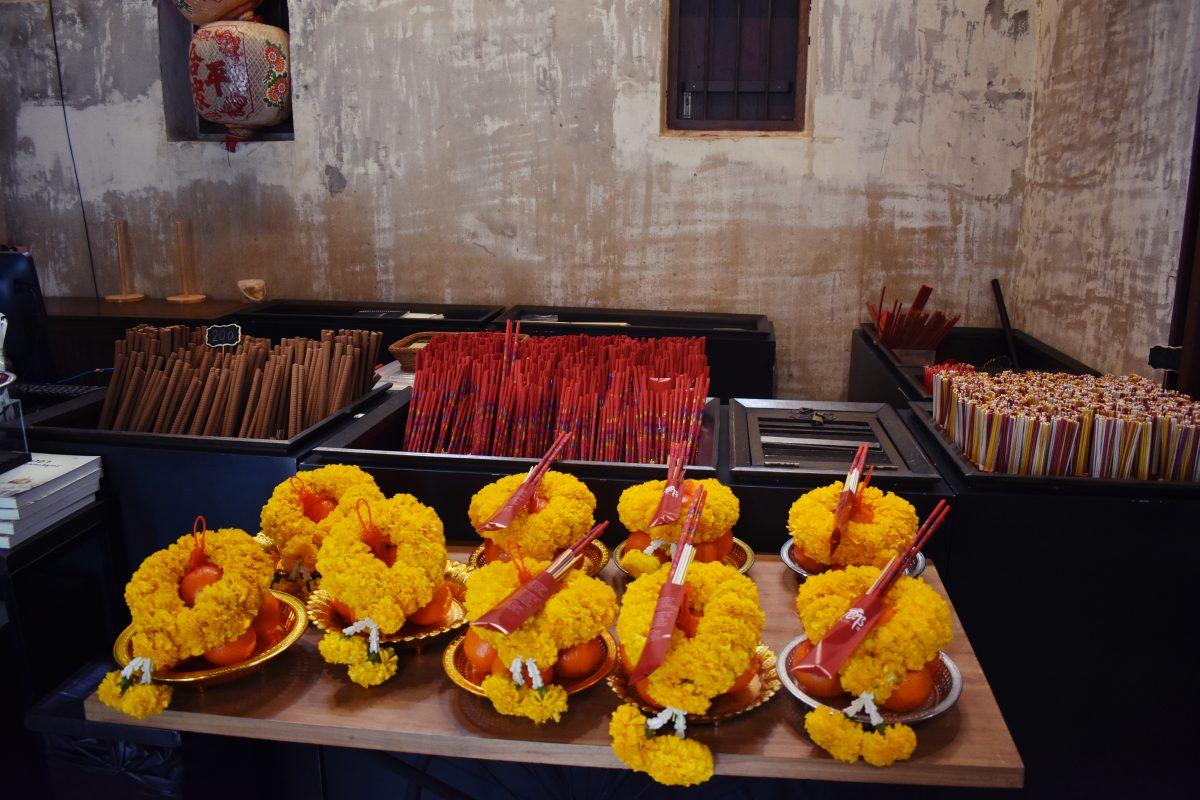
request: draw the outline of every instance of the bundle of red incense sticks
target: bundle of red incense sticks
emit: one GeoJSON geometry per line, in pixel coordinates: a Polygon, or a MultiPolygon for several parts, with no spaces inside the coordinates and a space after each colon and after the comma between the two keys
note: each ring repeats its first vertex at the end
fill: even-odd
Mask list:
{"type": "Polygon", "coordinates": [[[890,311],[885,309],[886,286],[881,289],[878,307],[867,302],[867,308],[875,325],[877,335],[881,343],[892,349],[917,350],[935,350],[962,316],[948,317],[940,311],[930,313],[923,311],[933,291],[932,286],[922,285],[910,307],[906,310],[900,301],[893,301],[890,311]]]}
{"type": "Polygon", "coordinates": [[[640,463],[665,463],[672,441],[686,442],[689,460],[694,460],[710,380],[703,338],[635,339],[623,336],[589,336],[521,337],[518,324],[501,333],[449,333],[436,335],[418,356],[404,440],[407,451],[535,458],[548,449],[560,430],[574,434],[560,457],[564,459],[640,463]]]}

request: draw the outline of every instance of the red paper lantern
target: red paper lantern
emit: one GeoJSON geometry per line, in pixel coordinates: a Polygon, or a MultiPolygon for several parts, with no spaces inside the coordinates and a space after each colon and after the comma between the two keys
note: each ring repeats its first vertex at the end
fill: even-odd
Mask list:
{"type": "Polygon", "coordinates": [[[260,4],[262,0],[175,0],[177,7],[182,15],[188,19],[193,25],[204,25],[219,20],[247,19],[252,16],[255,8],[260,4]]]}
{"type": "Polygon", "coordinates": [[[199,115],[208,121],[226,126],[235,139],[247,139],[258,129],[280,123],[290,115],[290,54],[288,33],[280,28],[253,22],[227,21],[206,25],[195,32],[190,46],[189,66],[194,104],[199,115]]]}

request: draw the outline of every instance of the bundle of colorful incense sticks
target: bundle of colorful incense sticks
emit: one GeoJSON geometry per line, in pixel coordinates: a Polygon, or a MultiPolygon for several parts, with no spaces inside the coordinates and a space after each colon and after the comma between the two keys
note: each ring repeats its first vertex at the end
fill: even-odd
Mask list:
{"type": "Polygon", "coordinates": [[[972,463],[986,471],[1041,476],[1084,476],[1113,479],[1200,481],[1200,404],[1177,392],[1163,390],[1152,381],[1138,376],[1086,376],[1037,372],[988,374],[943,372],[933,376],[933,418],[972,463]]]}
{"type": "Polygon", "coordinates": [[[924,372],[923,385],[926,393],[932,393],[933,377],[944,372],[956,372],[967,373],[975,371],[975,367],[971,364],[959,362],[953,359],[946,360],[946,362],[924,366],[924,372]]]}
{"type": "Polygon", "coordinates": [[[374,385],[374,357],[383,334],[360,330],[322,331],[320,342],[304,338],[286,339],[274,346],[266,339],[244,336],[236,347],[211,347],[205,343],[205,329],[180,326],[156,327],[145,325],[130,329],[116,344],[113,375],[101,411],[98,427],[111,430],[264,439],[290,438],[362,396],[374,385]]]}
{"type": "Polygon", "coordinates": [[[633,339],[625,336],[587,336],[521,337],[518,324],[502,333],[440,333],[419,353],[405,434],[405,447],[408,451],[536,458],[548,449],[560,430],[574,434],[561,455],[562,459],[643,463],[666,463],[672,441],[685,441],[690,461],[695,458],[710,378],[702,338],[633,339]]]}
{"type": "Polygon", "coordinates": [[[957,315],[948,318],[942,311],[928,313],[923,310],[933,290],[930,286],[922,285],[910,307],[906,310],[899,301],[893,301],[890,311],[885,309],[886,286],[881,290],[878,307],[867,302],[867,308],[875,325],[877,335],[881,343],[892,349],[923,350],[935,350],[961,317],[957,315]]]}

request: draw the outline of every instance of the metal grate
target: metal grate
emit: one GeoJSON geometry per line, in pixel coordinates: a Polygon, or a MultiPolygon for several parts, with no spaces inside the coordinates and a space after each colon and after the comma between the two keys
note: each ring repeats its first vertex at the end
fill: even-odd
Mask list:
{"type": "Polygon", "coordinates": [[[873,413],[845,411],[819,411],[801,408],[788,411],[752,412],[749,416],[753,465],[780,466],[814,469],[841,467],[848,464],[860,444],[868,444],[867,463],[877,470],[895,470],[905,465],[873,413]]]}
{"type": "Polygon", "coordinates": [[[671,0],[669,29],[668,74],[669,78],[668,127],[676,129],[713,130],[798,130],[803,128],[805,78],[807,61],[809,0],[671,0]]]}

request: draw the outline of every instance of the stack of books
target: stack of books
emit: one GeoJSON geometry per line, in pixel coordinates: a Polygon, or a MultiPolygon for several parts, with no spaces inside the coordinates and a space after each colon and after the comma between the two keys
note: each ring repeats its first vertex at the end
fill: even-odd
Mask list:
{"type": "Polygon", "coordinates": [[[100,485],[101,471],[101,457],[33,453],[30,461],[0,475],[0,549],[9,548],[64,519],[94,501],[100,485]]]}

